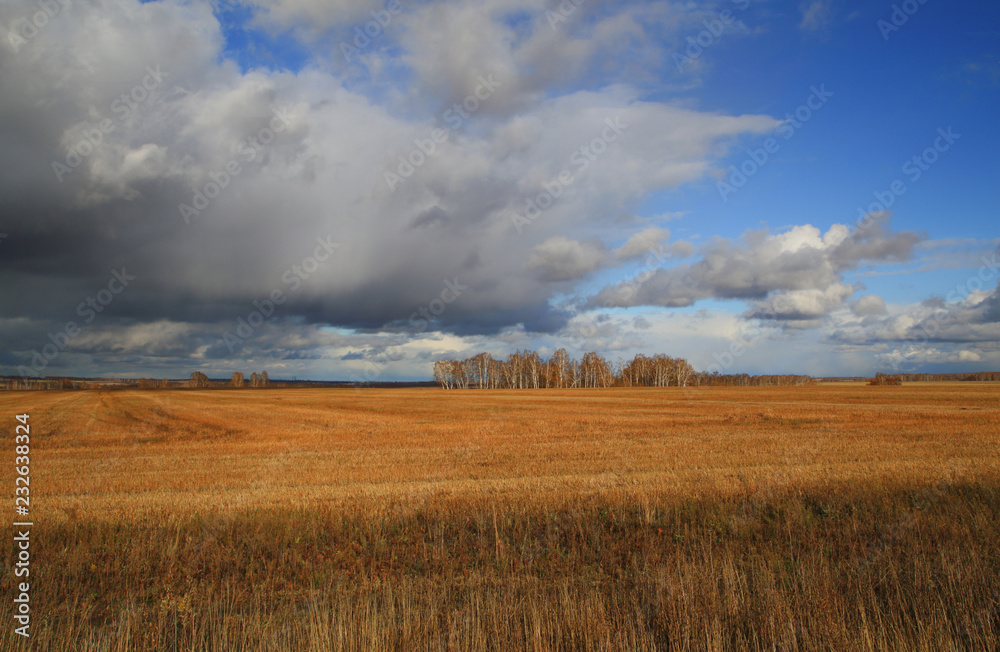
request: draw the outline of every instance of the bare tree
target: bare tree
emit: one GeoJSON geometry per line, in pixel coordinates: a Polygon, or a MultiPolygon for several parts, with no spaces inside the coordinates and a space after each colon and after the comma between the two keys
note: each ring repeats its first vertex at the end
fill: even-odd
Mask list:
{"type": "Polygon", "coordinates": [[[676,386],[687,387],[691,378],[695,372],[694,368],[685,359],[674,359],[674,377],[676,386]]]}
{"type": "Polygon", "coordinates": [[[451,389],[453,385],[450,372],[451,361],[447,361],[442,360],[434,362],[434,379],[443,389],[451,389]]]}
{"type": "Polygon", "coordinates": [[[233,372],[230,383],[232,387],[236,388],[240,388],[244,387],[245,383],[244,375],[240,372],[233,372]]]}
{"type": "Polygon", "coordinates": [[[516,389],[520,389],[524,388],[524,361],[520,350],[508,355],[506,362],[508,369],[508,387],[516,389]]]}
{"type": "Polygon", "coordinates": [[[570,371],[571,359],[565,348],[560,348],[553,353],[547,363],[550,386],[558,388],[564,388],[569,386],[570,382],[570,371]]]}
{"type": "MultiPolygon", "coordinates": [[[[615,385],[629,387],[707,386],[712,385],[747,386],[768,385],[802,385],[816,382],[811,377],[792,375],[752,376],[746,374],[729,374],[697,372],[686,359],[657,354],[651,357],[639,353],[627,364],[619,358],[614,366],[595,352],[589,352],[579,361],[571,358],[565,349],[560,348],[547,360],[542,360],[537,352],[527,350],[510,353],[505,360],[498,360],[488,353],[481,353],[464,360],[441,360],[434,363],[434,378],[444,389],[487,388],[509,388],[513,389],[561,387],[610,387],[615,385]]],[[[981,373],[946,379],[963,380],[985,380],[997,374],[981,373]]],[[[250,382],[259,387],[260,379],[255,373],[250,382]]],[[[880,374],[877,380],[884,384],[889,377],[880,374]]]]}
{"type": "Polygon", "coordinates": [[[902,385],[902,378],[898,375],[890,375],[880,372],[867,384],[875,386],[895,386],[902,385]]]}
{"type": "Polygon", "coordinates": [[[470,385],[474,385],[481,389],[487,389],[489,381],[490,363],[493,357],[488,353],[484,352],[476,355],[470,361],[470,385]]]}
{"type": "Polygon", "coordinates": [[[612,376],[610,366],[606,360],[595,352],[589,352],[584,355],[580,363],[580,371],[582,378],[582,387],[608,387],[611,383],[612,376]]]}
{"type": "Polygon", "coordinates": [[[497,360],[490,356],[489,361],[489,368],[488,372],[489,380],[489,385],[491,389],[496,389],[502,386],[504,375],[504,364],[502,360],[497,360]]]}
{"type": "Polygon", "coordinates": [[[525,351],[523,355],[524,363],[525,386],[530,388],[537,389],[540,387],[543,367],[541,359],[537,352],[531,351],[525,351]]]}

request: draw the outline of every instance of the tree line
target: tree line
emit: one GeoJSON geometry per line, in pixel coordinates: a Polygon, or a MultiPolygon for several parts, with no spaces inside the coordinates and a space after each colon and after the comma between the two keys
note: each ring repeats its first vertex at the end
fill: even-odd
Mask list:
{"type": "Polygon", "coordinates": [[[921,373],[903,373],[895,374],[902,382],[929,382],[952,381],[968,381],[972,382],[995,381],[1000,381],[1000,372],[974,372],[972,373],[941,373],[937,374],[921,373]]]}
{"type": "Polygon", "coordinates": [[[705,386],[714,385],[744,386],[761,385],[799,385],[815,382],[811,377],[799,375],[771,375],[759,376],[697,372],[687,360],[660,354],[649,356],[638,354],[629,362],[619,359],[613,364],[595,352],[586,353],[579,361],[573,358],[562,347],[544,360],[537,352],[529,350],[514,352],[502,360],[484,352],[462,360],[440,360],[434,363],[434,379],[443,389],[526,389],[559,388],[705,386]]]}
{"type": "Polygon", "coordinates": [[[179,387],[201,388],[216,387],[225,387],[242,388],[248,386],[252,388],[267,388],[272,386],[267,370],[260,372],[253,372],[248,381],[241,372],[234,372],[229,381],[212,381],[204,372],[193,372],[187,381],[149,378],[115,378],[83,379],[79,378],[57,377],[36,378],[32,377],[0,377],[0,390],[70,390],[124,388],[135,387],[143,389],[165,389],[179,387]]]}
{"type": "MultiPolygon", "coordinates": [[[[253,372],[250,377],[249,386],[252,388],[265,388],[270,387],[270,381],[267,370],[261,372],[253,372]]],[[[203,372],[195,372],[190,375],[189,386],[196,388],[205,388],[211,385],[210,379],[203,372]]],[[[229,387],[238,388],[242,388],[246,386],[247,382],[242,372],[234,372],[228,384],[229,387]]]]}
{"type": "MultiPolygon", "coordinates": [[[[547,361],[534,351],[518,351],[504,359],[496,359],[486,352],[464,360],[442,360],[434,363],[434,381],[445,389],[465,389],[609,387],[722,386],[776,386],[809,384],[816,381],[811,377],[802,375],[760,375],[696,372],[686,360],[660,354],[652,356],[638,355],[627,363],[619,359],[614,365],[596,353],[586,353],[580,361],[572,359],[564,349],[559,349],[547,361]]],[[[194,372],[187,381],[148,378],[130,379],[87,379],[60,377],[0,377],[0,390],[72,390],[116,387],[165,388],[185,386],[204,389],[213,386],[265,388],[273,386],[266,371],[253,372],[248,381],[240,371],[233,373],[229,381],[211,381],[203,372],[194,372]]],[[[885,374],[880,372],[868,382],[872,385],[897,385],[903,382],[976,381],[1000,381],[1000,372],[985,372],[938,374],[918,373],[885,374]]]]}
{"type": "Polygon", "coordinates": [[[870,380],[868,384],[871,386],[897,386],[902,385],[903,381],[900,375],[891,375],[880,372],[878,372],[875,377],[870,380]]]}

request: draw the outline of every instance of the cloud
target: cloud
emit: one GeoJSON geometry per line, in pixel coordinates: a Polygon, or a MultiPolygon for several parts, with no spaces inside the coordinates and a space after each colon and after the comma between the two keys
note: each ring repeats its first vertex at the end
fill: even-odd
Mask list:
{"type": "Polygon", "coordinates": [[[651,227],[633,235],[618,249],[614,251],[614,256],[621,261],[626,261],[640,258],[648,254],[652,250],[664,243],[669,239],[670,231],[666,229],[651,227]]]}
{"type": "Polygon", "coordinates": [[[766,299],[755,301],[744,317],[754,319],[772,319],[792,321],[805,321],[818,319],[841,307],[846,299],[853,295],[855,289],[849,284],[832,284],[823,289],[815,288],[800,290],[774,291],[766,299]]]}
{"type": "MultiPolygon", "coordinates": [[[[315,37],[317,33],[339,25],[363,27],[369,21],[391,25],[391,19],[398,13],[386,10],[389,4],[383,0],[339,0],[335,2],[311,0],[251,0],[245,4],[258,7],[261,11],[257,14],[257,22],[264,24],[270,24],[281,29],[298,28],[315,37]]],[[[394,7],[401,6],[402,2],[393,2],[394,7]]]]}
{"type": "Polygon", "coordinates": [[[835,224],[824,234],[811,225],[797,226],[783,233],[771,234],[766,231],[748,231],[738,244],[718,238],[702,250],[701,259],[691,264],[658,268],[637,278],[604,288],[589,300],[589,305],[628,307],[642,305],[684,307],[705,299],[736,299],[755,302],[750,314],[756,317],[778,319],[800,319],[821,316],[840,306],[853,292],[843,281],[843,275],[864,263],[887,263],[905,261],[921,237],[911,232],[892,232],[887,229],[888,215],[874,217],[870,228],[852,231],[845,225],[835,224]]]}
{"type": "MultiPolygon", "coordinates": [[[[76,317],[77,306],[107,285],[109,271],[124,267],[138,279],[99,315],[95,330],[123,323],[176,322],[214,328],[233,323],[275,292],[284,295],[274,319],[365,330],[412,330],[411,315],[439,297],[448,279],[468,288],[436,318],[435,326],[459,333],[493,333],[522,323],[528,329],[559,330],[569,316],[549,303],[559,285],[616,262],[594,242],[568,247],[569,234],[624,213],[644,195],[702,179],[739,136],[769,131],[778,122],[765,115],[728,116],[642,99],[627,85],[570,89],[541,80],[531,87],[546,90],[530,106],[473,115],[393,192],[383,177],[443,123],[435,112],[481,73],[474,60],[457,59],[439,85],[429,68],[407,91],[435,97],[434,110],[395,114],[390,100],[357,88],[319,66],[308,65],[296,74],[260,69],[242,71],[225,57],[223,32],[208,6],[107,0],[102,4],[74,5],[74,22],[93,26],[85,34],[54,21],[16,56],[4,51],[0,110],[6,116],[0,153],[0,205],[5,215],[4,255],[0,258],[0,314],[63,323],[76,317]],[[567,168],[576,179],[537,223],[518,235],[509,218],[567,168]],[[113,126],[59,182],[51,168],[106,118],[113,126]],[[570,160],[601,134],[610,118],[629,125],[620,138],[584,168],[570,160]],[[159,65],[164,80],[127,111],[117,111],[116,102],[159,65]],[[313,260],[319,238],[343,244],[323,261],[313,260]],[[198,208],[185,224],[180,205],[198,208]]],[[[45,343],[35,332],[9,342],[23,350],[45,343]]],[[[484,26],[504,35],[511,27],[502,11],[484,26]]],[[[624,253],[656,238],[651,231],[628,244],[624,253]]],[[[398,59],[415,65],[428,54],[415,51],[398,59]]],[[[502,83],[530,91],[523,81],[504,78],[502,83]]],[[[483,21],[459,10],[455,21],[483,21]]],[[[525,63],[511,53],[513,76],[525,63]]],[[[20,1],[11,11],[26,11],[34,5],[20,1]]],[[[500,38],[491,47],[519,47],[500,38]]]]}
{"type": "MultiPolygon", "coordinates": [[[[768,133],[780,123],[768,115],[728,115],[670,97],[669,83],[652,100],[645,90],[661,47],[704,19],[673,3],[586,3],[553,30],[545,17],[550,4],[537,0],[409,3],[365,50],[360,72],[345,63],[338,45],[386,5],[373,1],[259,0],[251,25],[309,44],[309,58],[295,70],[244,69],[234,60],[231,24],[224,29],[209,3],[101,1],[73,4],[16,52],[0,43],[0,209],[4,216],[0,277],[0,333],[7,372],[71,320],[82,321],[78,308],[106,288],[112,270],[126,269],[136,280],[102,309],[50,368],[98,373],[141,368],[176,377],[192,366],[223,372],[231,361],[266,360],[278,370],[316,370],[328,363],[356,371],[369,362],[397,360],[412,374],[441,352],[472,351],[490,341],[524,348],[534,336],[544,342],[576,332],[580,341],[625,351],[659,328],[653,316],[611,322],[553,303],[596,273],[631,264],[645,269],[621,284],[633,295],[599,294],[613,305],[686,306],[708,298],[744,300],[751,315],[802,325],[838,309],[852,294],[844,275],[862,265],[904,261],[919,237],[887,231],[880,221],[864,232],[799,226],[780,234],[748,232],[740,242],[713,241],[692,264],[670,266],[695,252],[689,242],[671,242],[667,229],[648,227],[620,242],[621,219],[653,194],[705,180],[741,138],[768,133]],[[567,170],[572,178],[541,216],[519,234],[510,221],[567,170]],[[456,127],[445,121],[446,110],[476,90],[484,74],[499,81],[496,91],[456,127]],[[234,353],[222,337],[279,294],[272,313],[234,353]],[[416,150],[423,159],[401,183],[390,189],[385,176],[416,150]],[[628,126],[593,159],[583,154],[606,131],[608,119],[628,126]],[[420,151],[437,128],[447,135],[430,153],[420,151]],[[341,244],[333,252],[320,249],[322,239],[341,244]],[[631,64],[610,65],[626,50],[631,64]],[[180,206],[196,207],[186,222],[180,206]]],[[[3,25],[38,10],[35,3],[15,0],[0,7],[3,25]]],[[[633,224],[663,223],[683,214],[669,213],[633,224]]]]}
{"type": "Polygon", "coordinates": [[[604,264],[607,254],[603,242],[579,242],[560,235],[548,239],[534,248],[525,269],[542,281],[563,281],[579,279],[598,269],[604,264]]]}
{"type": "Polygon", "coordinates": [[[799,27],[804,30],[811,31],[819,30],[827,26],[830,22],[832,11],[829,0],[814,0],[801,5],[802,17],[799,27]]]}
{"type": "MultiPolygon", "coordinates": [[[[1000,289],[995,288],[989,291],[971,290],[963,297],[957,297],[952,301],[932,299],[914,305],[898,307],[883,314],[866,315],[860,320],[844,318],[831,334],[831,340],[856,345],[909,342],[945,344],[991,343],[1000,341],[1000,289]]],[[[969,278],[978,280],[980,276],[973,276],[969,278]]]]}
{"type": "Polygon", "coordinates": [[[1000,361],[1000,284],[985,290],[997,280],[998,251],[989,256],[980,256],[980,268],[958,284],[944,298],[932,298],[913,305],[887,306],[882,314],[842,314],[836,316],[835,323],[829,334],[829,340],[841,346],[885,350],[877,355],[877,361],[896,370],[936,369],[942,371],[952,371],[972,365],[994,368],[1000,361]]]}
{"type": "Polygon", "coordinates": [[[876,295],[863,295],[855,301],[851,303],[851,309],[854,314],[860,316],[880,315],[886,313],[886,308],[884,300],[880,297],[876,295]]]}
{"type": "Polygon", "coordinates": [[[994,364],[1000,361],[1000,356],[993,352],[984,352],[961,348],[933,346],[912,345],[877,354],[875,358],[880,365],[893,371],[908,371],[940,365],[942,369],[950,369],[963,368],[968,370],[970,364],[979,365],[983,363],[994,364]]]}

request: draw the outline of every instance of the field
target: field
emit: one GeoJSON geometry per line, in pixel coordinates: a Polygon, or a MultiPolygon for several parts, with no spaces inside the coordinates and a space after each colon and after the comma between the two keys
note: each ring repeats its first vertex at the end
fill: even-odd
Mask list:
{"type": "Polygon", "coordinates": [[[1000,383],[930,383],[885,388],[848,383],[801,387],[693,388],[508,391],[378,390],[144,390],[5,392],[0,397],[7,448],[0,480],[11,506],[0,530],[8,545],[0,599],[0,623],[13,624],[14,415],[28,412],[31,426],[31,641],[4,631],[0,649],[86,650],[1000,650],[1000,383]]]}

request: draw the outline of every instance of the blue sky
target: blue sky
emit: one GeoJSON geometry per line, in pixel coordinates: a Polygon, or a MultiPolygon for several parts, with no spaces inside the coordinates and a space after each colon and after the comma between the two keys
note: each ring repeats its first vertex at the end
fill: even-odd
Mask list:
{"type": "Polygon", "coordinates": [[[844,1],[584,2],[577,6],[541,0],[400,2],[275,0],[224,4],[106,0],[69,6],[33,27],[34,4],[17,0],[0,9],[0,85],[2,192],[0,196],[0,374],[184,377],[197,370],[216,376],[267,367],[272,377],[427,379],[433,360],[488,351],[499,357],[518,349],[596,351],[611,359],[658,351],[688,358],[697,368],[732,372],[867,375],[877,371],[977,371],[1000,368],[996,148],[1000,140],[1000,8],[980,2],[853,3],[844,1]],[[524,219],[530,200],[552,201],[536,218],[524,219]],[[751,172],[734,192],[723,190],[739,167],[751,172]],[[122,287],[112,279],[124,270],[136,279],[122,287]]]}

